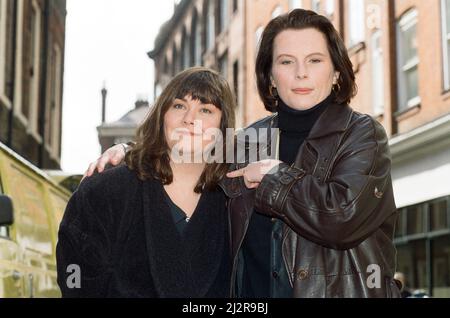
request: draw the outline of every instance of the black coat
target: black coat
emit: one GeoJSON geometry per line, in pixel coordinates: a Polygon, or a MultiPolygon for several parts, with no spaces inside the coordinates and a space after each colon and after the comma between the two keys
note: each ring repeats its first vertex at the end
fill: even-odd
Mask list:
{"type": "Polygon", "coordinates": [[[203,193],[194,213],[182,236],[177,230],[164,197],[164,190],[161,182],[155,179],[144,181],[139,180],[136,174],[124,165],[86,179],[70,199],[60,226],[57,248],[57,260],[58,282],[64,297],[227,297],[229,293],[229,283],[230,259],[226,210],[226,198],[221,190],[203,193]],[[67,282],[76,282],[70,264],[78,265],[81,272],[81,288],[69,288],[67,282]]]}

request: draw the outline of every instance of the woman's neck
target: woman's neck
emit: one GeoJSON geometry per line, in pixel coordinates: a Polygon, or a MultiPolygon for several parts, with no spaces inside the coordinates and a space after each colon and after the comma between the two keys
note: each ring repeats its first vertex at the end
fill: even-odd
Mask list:
{"type": "Polygon", "coordinates": [[[173,178],[173,183],[180,183],[184,185],[193,185],[193,189],[198,182],[198,181],[207,163],[176,163],[171,160],[170,165],[172,170],[173,178]]]}

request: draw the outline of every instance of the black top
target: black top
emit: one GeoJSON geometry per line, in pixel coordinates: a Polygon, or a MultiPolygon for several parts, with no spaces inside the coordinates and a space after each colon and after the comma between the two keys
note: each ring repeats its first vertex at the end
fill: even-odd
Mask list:
{"type": "Polygon", "coordinates": [[[64,297],[178,297],[186,298],[197,297],[229,297],[230,277],[230,263],[228,229],[225,194],[219,189],[203,192],[193,215],[184,230],[183,236],[177,231],[170,213],[170,208],[164,197],[164,189],[161,181],[154,179],[141,181],[136,174],[125,166],[120,166],[85,179],[69,201],[59,229],[56,253],[57,262],[58,282],[64,297]],[[72,288],[67,284],[73,271],[68,271],[69,264],[77,264],[81,273],[81,288],[72,288]]]}
{"type": "Polygon", "coordinates": [[[185,229],[190,219],[188,218],[187,217],[186,213],[179,207],[175,204],[166,191],[164,191],[165,197],[166,202],[168,203],[173,220],[178,231],[182,236],[183,234],[185,229]]]}
{"type": "MultiPolygon", "coordinates": [[[[243,243],[244,271],[244,279],[241,297],[255,297],[259,298],[276,297],[289,297],[290,291],[290,286],[283,264],[281,250],[281,221],[277,221],[259,213],[255,210],[251,217],[246,236],[243,243]],[[282,284],[289,286],[276,287],[276,282],[270,280],[282,280],[282,284]]],[[[334,99],[332,94],[315,106],[307,110],[296,110],[286,105],[283,101],[279,100],[278,113],[278,128],[280,129],[279,160],[289,164],[294,162],[299,149],[310,132],[317,120],[326,108],[334,99]]]]}

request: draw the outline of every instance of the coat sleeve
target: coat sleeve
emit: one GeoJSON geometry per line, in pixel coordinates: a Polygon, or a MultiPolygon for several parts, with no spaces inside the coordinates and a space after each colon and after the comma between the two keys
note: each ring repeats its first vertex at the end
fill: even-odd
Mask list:
{"type": "Polygon", "coordinates": [[[89,204],[83,185],[73,195],[69,201],[58,232],[58,241],[56,249],[58,284],[61,290],[63,297],[102,297],[108,288],[107,284],[110,271],[108,268],[108,253],[107,242],[104,228],[99,221],[98,211],[89,204]]]}
{"type": "Polygon", "coordinates": [[[269,174],[265,175],[256,193],[255,206],[258,211],[269,216],[280,218],[298,234],[318,244],[335,249],[348,249],[358,245],[380,227],[383,222],[395,211],[378,208],[385,191],[389,191],[392,186],[390,176],[390,157],[387,137],[383,128],[379,123],[367,117],[363,117],[359,124],[353,125],[347,137],[343,138],[337,157],[332,165],[328,177],[324,180],[319,180],[299,167],[289,166],[283,163],[279,167],[275,167],[269,174]]]}

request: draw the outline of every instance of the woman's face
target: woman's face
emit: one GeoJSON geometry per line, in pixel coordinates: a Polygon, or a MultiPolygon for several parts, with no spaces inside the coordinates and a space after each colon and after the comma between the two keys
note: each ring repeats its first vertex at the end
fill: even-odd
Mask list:
{"type": "Polygon", "coordinates": [[[299,30],[289,29],[281,32],[274,38],[273,59],[271,76],[272,84],[277,90],[279,96],[286,104],[292,108],[300,110],[305,110],[311,108],[326,98],[331,92],[333,84],[336,83],[339,73],[335,71],[327,45],[326,37],[319,31],[313,28],[299,30]]]}
{"type": "Polygon", "coordinates": [[[212,104],[204,104],[199,100],[193,100],[189,94],[181,99],[175,99],[165,114],[164,119],[164,129],[166,140],[170,150],[174,150],[178,153],[188,156],[183,159],[192,158],[192,154],[202,154],[214,140],[213,136],[220,128],[222,111],[212,104]]]}

